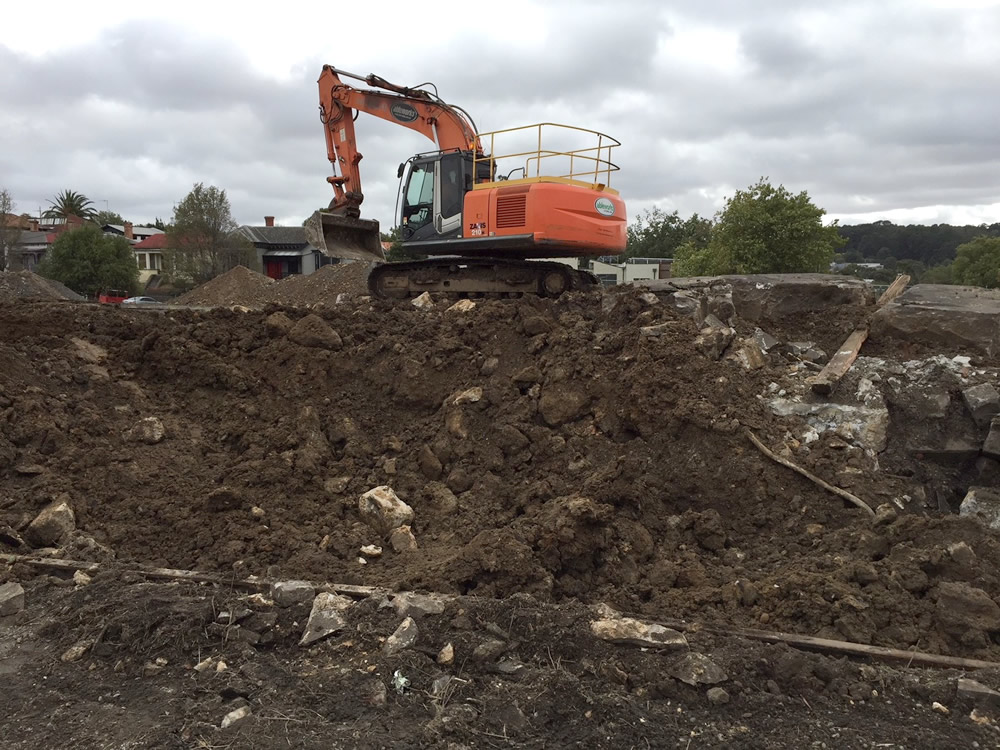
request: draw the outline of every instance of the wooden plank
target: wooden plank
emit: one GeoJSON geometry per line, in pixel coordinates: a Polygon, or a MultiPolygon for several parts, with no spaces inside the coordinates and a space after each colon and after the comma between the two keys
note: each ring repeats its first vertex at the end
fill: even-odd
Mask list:
{"type": "Polygon", "coordinates": [[[875,307],[880,308],[897,298],[907,287],[911,279],[910,275],[899,275],[880,297],[875,307]]]}
{"type": "Polygon", "coordinates": [[[826,396],[832,393],[841,379],[849,370],[859,355],[862,346],[867,339],[869,332],[868,327],[863,327],[855,330],[821,371],[807,381],[815,393],[826,396]]]}
{"type": "MultiPolygon", "coordinates": [[[[240,579],[202,572],[163,568],[149,568],[142,566],[117,566],[117,570],[135,574],[151,580],[184,581],[195,583],[205,583],[244,590],[265,591],[277,581],[273,579],[255,578],[240,579]]],[[[38,568],[66,572],[74,572],[78,570],[91,574],[98,573],[103,566],[99,563],[87,562],[49,558],[38,558],[24,555],[8,554],[0,554],[0,560],[9,564],[23,564],[38,568]]],[[[343,594],[361,598],[384,592],[384,588],[325,582],[307,582],[317,590],[343,594]]]]}

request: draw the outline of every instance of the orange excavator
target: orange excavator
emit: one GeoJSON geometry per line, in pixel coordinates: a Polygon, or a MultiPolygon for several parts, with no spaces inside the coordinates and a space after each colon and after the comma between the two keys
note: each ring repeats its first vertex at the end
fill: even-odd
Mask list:
{"type": "Polygon", "coordinates": [[[325,64],[319,79],[320,111],[333,175],[327,178],[335,193],[328,209],[315,212],[305,224],[308,241],[329,256],[377,262],[368,279],[370,291],[378,297],[409,297],[425,291],[516,296],[528,293],[555,297],[569,290],[592,288],[599,281],[591,274],[554,259],[615,255],[624,251],[626,240],[626,205],[608,183],[617,166],[611,161],[612,150],[620,142],[600,132],[549,123],[479,134],[466,111],[442,101],[432,83],[413,87],[397,86],[375,75],[359,76],[325,64]],[[413,156],[400,166],[399,224],[402,246],[410,253],[427,259],[386,263],[377,221],[361,218],[362,190],[355,122],[360,111],[416,131],[433,141],[435,150],[413,156]],[[371,88],[364,89],[343,83],[345,78],[362,81],[371,88]]]}

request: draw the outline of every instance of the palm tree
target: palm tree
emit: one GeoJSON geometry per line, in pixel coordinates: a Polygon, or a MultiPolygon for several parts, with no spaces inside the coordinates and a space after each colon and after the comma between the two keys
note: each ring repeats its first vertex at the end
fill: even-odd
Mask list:
{"type": "Polygon", "coordinates": [[[92,219],[96,214],[95,209],[91,207],[93,202],[84,195],[70,190],[65,190],[57,195],[55,199],[49,201],[52,206],[43,213],[45,218],[60,218],[65,219],[72,215],[84,219],[92,219]]]}

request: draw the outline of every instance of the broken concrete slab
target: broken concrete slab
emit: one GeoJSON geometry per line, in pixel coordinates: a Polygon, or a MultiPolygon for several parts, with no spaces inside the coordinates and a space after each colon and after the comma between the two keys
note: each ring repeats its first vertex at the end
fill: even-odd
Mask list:
{"type": "Polygon", "coordinates": [[[0,617],[4,617],[16,614],[20,612],[24,609],[25,601],[24,589],[19,583],[13,582],[8,582],[0,586],[0,617]]]}
{"type": "Polygon", "coordinates": [[[996,691],[977,681],[967,678],[958,678],[956,688],[957,695],[970,701],[976,706],[994,708],[1000,708],[1000,692],[996,691]]]}
{"type": "Polygon", "coordinates": [[[383,652],[385,656],[390,657],[395,655],[404,650],[413,646],[417,639],[419,632],[416,622],[410,617],[406,617],[393,633],[387,639],[383,645],[383,652]]]}
{"type": "Polygon", "coordinates": [[[353,600],[347,597],[325,592],[321,592],[315,596],[309,618],[300,641],[301,646],[309,645],[343,629],[346,625],[344,614],[353,604],[353,600]]]}
{"type": "Polygon", "coordinates": [[[430,595],[411,592],[403,592],[392,596],[392,605],[399,616],[420,616],[443,613],[449,598],[439,594],[430,595]]]}
{"type": "Polygon", "coordinates": [[[711,360],[716,361],[720,359],[735,337],[736,333],[734,329],[726,327],[709,327],[703,329],[695,340],[695,348],[711,360]]]}
{"type": "Polygon", "coordinates": [[[963,390],[962,395],[965,404],[973,419],[979,427],[984,427],[990,424],[994,416],[1000,413],[1000,391],[990,383],[983,383],[963,390]]]}
{"type": "Polygon", "coordinates": [[[1000,291],[971,287],[920,284],[910,288],[898,298],[877,312],[873,318],[871,328],[871,341],[881,343],[891,339],[944,346],[950,350],[964,350],[989,355],[1000,353],[1000,291]]]}
{"type": "Polygon", "coordinates": [[[653,292],[669,293],[674,290],[675,306],[677,296],[682,293],[687,297],[706,298],[708,310],[726,321],[730,317],[719,303],[731,299],[731,305],[740,318],[753,322],[765,319],[824,310],[843,305],[866,305],[874,302],[874,295],[868,282],[850,277],[825,274],[762,274],[758,275],[730,275],[714,277],[693,277],[664,280],[642,281],[653,292]]]}
{"type": "Polygon", "coordinates": [[[889,411],[883,406],[855,406],[828,402],[808,403],[782,398],[775,398],[768,403],[771,411],[779,417],[798,416],[803,418],[808,425],[820,433],[832,432],[860,447],[879,453],[886,449],[889,420],[889,411]]]}
{"type": "Polygon", "coordinates": [[[653,623],[648,623],[625,617],[613,617],[591,621],[591,633],[597,638],[618,644],[661,649],[678,649],[687,647],[687,640],[681,632],[653,623]]]}
{"type": "Polygon", "coordinates": [[[993,529],[1000,530],[1000,489],[988,487],[971,487],[960,505],[959,516],[976,518],[984,524],[993,529]]]}
{"type": "Polygon", "coordinates": [[[270,591],[270,597],[278,607],[288,607],[312,599],[315,595],[314,586],[308,581],[283,581],[272,584],[270,591]]]}

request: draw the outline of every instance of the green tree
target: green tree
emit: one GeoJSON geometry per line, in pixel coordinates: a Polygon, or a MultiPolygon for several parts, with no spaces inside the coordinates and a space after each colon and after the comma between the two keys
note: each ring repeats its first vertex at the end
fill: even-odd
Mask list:
{"type": "Polygon", "coordinates": [[[706,249],[683,248],[673,269],[674,276],[732,273],[750,274],[763,273],[826,272],[836,251],[846,241],[839,234],[836,223],[823,227],[822,220],[825,211],[814,205],[805,191],[794,195],[782,186],[774,187],[762,177],[758,183],[728,199],[712,229],[711,238],[706,249]]]}
{"type": "Polygon", "coordinates": [[[639,214],[627,230],[626,257],[639,257],[675,258],[677,249],[686,243],[692,243],[697,249],[707,246],[711,233],[712,221],[694,214],[687,219],[682,219],[676,210],[668,214],[658,207],[654,207],[639,214]]]}
{"type": "Polygon", "coordinates": [[[253,244],[238,231],[238,226],[232,216],[230,202],[224,190],[198,182],[189,193],[174,209],[172,227],[168,232],[168,244],[171,250],[167,265],[176,275],[188,277],[197,282],[205,281],[240,265],[259,271],[259,261],[253,244]]]}
{"type": "Polygon", "coordinates": [[[94,223],[101,227],[109,224],[114,225],[124,225],[125,221],[121,215],[115,212],[107,210],[97,211],[93,218],[94,223]]]}
{"type": "Polygon", "coordinates": [[[956,258],[952,265],[953,282],[957,284],[994,288],[1000,287],[1000,238],[981,236],[958,247],[956,251],[956,258]]]}
{"type": "Polygon", "coordinates": [[[64,190],[50,201],[50,208],[43,213],[44,218],[58,218],[65,219],[70,216],[76,216],[83,219],[90,220],[94,218],[97,212],[92,206],[93,202],[84,195],[70,190],[64,190]]]}
{"type": "Polygon", "coordinates": [[[400,226],[395,226],[388,232],[380,232],[380,238],[382,242],[389,242],[390,246],[385,254],[387,262],[393,262],[422,259],[427,257],[408,250],[401,241],[400,226]]]}
{"type": "Polygon", "coordinates": [[[14,251],[20,238],[21,230],[21,218],[15,214],[16,206],[8,190],[4,188],[0,190],[0,272],[14,267],[14,251]]]}
{"type": "Polygon", "coordinates": [[[86,225],[80,228],[64,232],[56,239],[39,268],[41,275],[61,282],[80,294],[94,296],[104,289],[118,289],[135,290],[138,279],[138,270],[130,243],[124,237],[105,235],[94,225],[86,225]]]}

